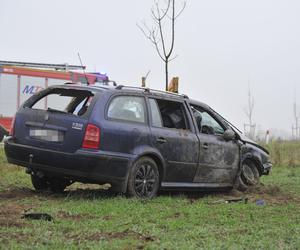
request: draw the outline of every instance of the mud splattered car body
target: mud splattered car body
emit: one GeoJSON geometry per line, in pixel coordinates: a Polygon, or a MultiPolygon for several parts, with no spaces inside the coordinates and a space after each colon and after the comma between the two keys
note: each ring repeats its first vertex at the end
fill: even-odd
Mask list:
{"type": "Polygon", "coordinates": [[[5,150],[8,162],[25,167],[31,176],[34,187],[39,190],[48,189],[55,191],[61,191],[74,181],[90,183],[110,183],[115,190],[139,197],[154,197],[160,189],[189,189],[231,187],[236,186],[242,190],[257,183],[261,175],[268,174],[271,168],[267,151],[245,137],[233,126],[207,105],[190,99],[186,96],[148,89],[127,87],[120,85],[116,87],[104,86],[88,86],[68,84],[59,86],[53,86],[40,92],[27,100],[17,112],[11,135],[5,142],[5,150]],[[58,98],[64,98],[68,101],[50,103],[53,94],[58,98]],[[45,98],[49,106],[43,105],[45,98]]]}

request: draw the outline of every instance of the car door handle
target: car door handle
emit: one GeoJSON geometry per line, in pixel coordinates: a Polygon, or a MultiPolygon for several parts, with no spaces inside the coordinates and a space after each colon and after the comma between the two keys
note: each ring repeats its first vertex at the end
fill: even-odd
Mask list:
{"type": "Polygon", "coordinates": [[[204,143],[203,146],[204,149],[208,149],[208,144],[206,143],[204,143]]]}
{"type": "Polygon", "coordinates": [[[159,137],[159,139],[158,137],[156,141],[161,144],[165,143],[166,142],[168,141],[164,138],[163,137],[159,137]]]}

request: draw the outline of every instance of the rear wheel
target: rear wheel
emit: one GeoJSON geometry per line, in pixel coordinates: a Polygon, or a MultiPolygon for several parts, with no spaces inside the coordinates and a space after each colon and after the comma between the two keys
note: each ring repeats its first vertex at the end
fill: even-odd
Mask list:
{"type": "Polygon", "coordinates": [[[56,178],[50,178],[45,176],[41,177],[35,174],[32,174],[31,177],[31,181],[34,188],[38,191],[47,191],[49,190],[54,193],[62,193],[66,187],[70,185],[72,183],[69,181],[64,179],[56,178]]]}
{"type": "Polygon", "coordinates": [[[239,177],[238,178],[238,189],[241,191],[245,191],[250,187],[252,187],[258,185],[260,181],[260,177],[259,172],[256,166],[252,161],[246,160],[247,161],[243,162],[241,172],[239,177]]]}
{"type": "Polygon", "coordinates": [[[40,191],[44,191],[48,190],[49,186],[49,184],[46,177],[40,177],[34,174],[31,175],[31,180],[32,184],[35,189],[35,190],[40,191]]]}
{"type": "Polygon", "coordinates": [[[49,188],[51,192],[56,193],[62,193],[65,189],[67,186],[71,184],[70,181],[63,179],[57,178],[53,178],[49,180],[49,188]]]}
{"type": "Polygon", "coordinates": [[[129,175],[127,191],[128,195],[133,197],[150,199],[156,196],[159,188],[159,174],[157,166],[155,162],[152,158],[148,157],[142,157],[135,162],[130,171],[129,175]]]}

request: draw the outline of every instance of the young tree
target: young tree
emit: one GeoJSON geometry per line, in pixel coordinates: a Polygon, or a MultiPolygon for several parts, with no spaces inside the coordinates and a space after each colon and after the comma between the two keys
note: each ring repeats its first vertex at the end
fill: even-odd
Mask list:
{"type": "Polygon", "coordinates": [[[245,109],[244,107],[244,111],[248,119],[248,124],[244,124],[244,129],[246,133],[246,127],[249,127],[249,131],[248,136],[252,139],[254,139],[255,133],[255,129],[256,125],[253,123],[253,119],[254,101],[254,97],[252,95],[250,88],[250,86],[248,86],[248,105],[245,109]]]}
{"type": "Polygon", "coordinates": [[[181,14],[185,8],[186,4],[186,1],[181,2],[182,5],[179,11],[176,11],[175,0],[164,0],[163,3],[159,0],[154,0],[154,4],[151,10],[151,15],[153,22],[153,26],[149,27],[144,21],[141,25],[137,24],[141,31],[144,35],[154,46],[159,56],[164,63],[165,69],[165,89],[168,90],[169,74],[169,63],[177,57],[172,55],[174,49],[175,39],[175,21],[181,14]],[[169,20],[170,31],[168,39],[165,29],[166,29],[165,25],[169,20]],[[168,41],[169,39],[169,47],[168,45],[168,41]]]}
{"type": "Polygon", "coordinates": [[[296,97],[295,100],[293,104],[294,121],[294,124],[292,126],[292,135],[294,139],[298,140],[300,136],[299,119],[299,114],[297,110],[297,108],[296,97]]]}

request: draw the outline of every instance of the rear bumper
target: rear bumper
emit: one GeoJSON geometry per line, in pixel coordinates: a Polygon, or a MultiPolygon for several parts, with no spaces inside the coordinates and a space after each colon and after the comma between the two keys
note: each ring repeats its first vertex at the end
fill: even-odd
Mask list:
{"type": "Polygon", "coordinates": [[[44,149],[15,143],[11,137],[4,142],[4,147],[8,162],[14,164],[26,167],[33,171],[41,171],[49,175],[70,178],[75,181],[78,181],[94,183],[111,183],[113,188],[119,191],[125,191],[126,189],[128,169],[133,159],[133,155],[99,151],[95,151],[80,149],[73,153],[68,153],[44,149]]]}

